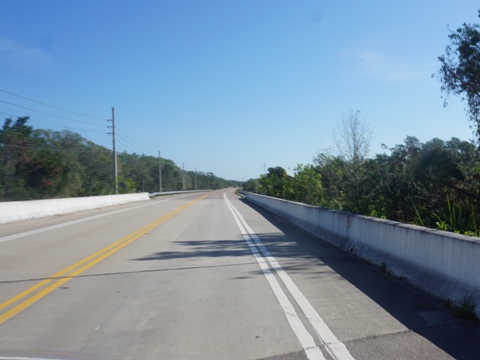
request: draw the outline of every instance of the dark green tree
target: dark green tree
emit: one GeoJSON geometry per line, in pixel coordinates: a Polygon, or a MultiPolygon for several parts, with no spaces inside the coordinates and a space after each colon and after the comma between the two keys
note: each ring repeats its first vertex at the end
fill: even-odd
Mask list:
{"type": "Polygon", "coordinates": [[[295,201],[318,206],[323,205],[324,191],[322,187],[321,177],[320,173],[316,171],[315,167],[311,165],[298,165],[295,170],[295,174],[291,181],[291,189],[290,193],[291,199],[295,201]]]}
{"type": "Polygon", "coordinates": [[[255,193],[258,193],[259,183],[259,179],[253,179],[253,178],[243,182],[242,186],[242,190],[255,193]]]}
{"type": "Polygon", "coordinates": [[[324,191],[323,206],[333,209],[342,210],[344,209],[346,202],[346,190],[345,181],[348,163],[342,157],[333,155],[326,153],[318,153],[314,159],[315,170],[320,174],[324,191]]]}
{"type": "Polygon", "coordinates": [[[104,147],[98,145],[91,142],[88,142],[87,150],[79,153],[79,161],[83,168],[81,176],[82,178],[82,191],[80,196],[107,195],[113,193],[112,158],[112,152],[104,147]]]}
{"type": "Polygon", "coordinates": [[[438,58],[441,63],[441,67],[439,73],[439,78],[442,84],[441,89],[446,95],[450,94],[459,95],[463,101],[467,101],[469,117],[473,124],[474,130],[478,139],[480,139],[480,24],[468,24],[464,23],[460,28],[450,33],[451,44],[446,47],[445,54],[438,58]]]}
{"type": "Polygon", "coordinates": [[[0,198],[11,200],[18,200],[29,197],[30,195],[25,187],[25,177],[27,172],[26,165],[32,160],[33,154],[30,148],[31,144],[31,136],[34,129],[27,124],[29,117],[20,117],[14,121],[10,118],[6,119],[0,131],[0,198]]]}
{"type": "Polygon", "coordinates": [[[274,197],[287,199],[292,197],[288,194],[291,189],[290,178],[286,172],[282,167],[277,166],[268,168],[268,172],[266,176],[262,176],[259,181],[262,188],[266,195],[274,197]]]}

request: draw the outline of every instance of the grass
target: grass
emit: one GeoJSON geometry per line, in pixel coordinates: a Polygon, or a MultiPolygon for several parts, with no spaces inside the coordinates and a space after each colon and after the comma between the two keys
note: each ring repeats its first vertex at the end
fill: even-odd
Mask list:
{"type": "Polygon", "coordinates": [[[419,209],[413,203],[414,217],[415,224],[426,227],[435,228],[440,230],[453,232],[466,235],[480,237],[480,232],[477,225],[475,209],[473,204],[457,203],[456,199],[447,195],[445,207],[443,210],[438,210],[434,212],[427,209],[419,209]]]}

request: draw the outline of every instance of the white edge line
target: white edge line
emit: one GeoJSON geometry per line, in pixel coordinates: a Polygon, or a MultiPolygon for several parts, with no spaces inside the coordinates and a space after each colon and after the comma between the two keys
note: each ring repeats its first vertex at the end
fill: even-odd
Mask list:
{"type": "Polygon", "coordinates": [[[231,204],[233,210],[242,223],[247,232],[276,272],[292,295],[314,328],[318,336],[324,345],[329,354],[336,360],[355,360],[343,343],[339,341],[307,299],[288,275],[276,260],[269,252],[263,244],[243,218],[236,208],[231,204]]]}
{"type": "Polygon", "coordinates": [[[236,210],[224,194],[224,199],[232,214],[246,242],[259,265],[264,275],[279,303],[289,324],[309,359],[314,360],[325,360],[323,354],[311,335],[307,330],[298,316],[294,308],[264,259],[250,239],[250,236],[242,225],[241,221],[235,211],[236,210]]]}

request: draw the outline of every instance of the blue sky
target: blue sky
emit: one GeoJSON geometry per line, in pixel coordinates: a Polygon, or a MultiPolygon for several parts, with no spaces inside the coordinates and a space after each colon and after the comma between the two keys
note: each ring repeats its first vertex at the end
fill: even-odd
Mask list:
{"type": "Polygon", "coordinates": [[[259,176],[267,166],[283,166],[290,174],[298,163],[309,164],[317,152],[334,147],[333,133],[342,115],[350,108],[361,111],[361,116],[373,129],[371,155],[382,152],[381,144],[392,146],[402,143],[409,134],[425,141],[438,137],[445,140],[455,136],[467,141],[473,137],[462,103],[453,96],[445,109],[441,96],[439,80],[431,77],[439,68],[438,56],[444,54],[449,32],[464,23],[478,22],[479,2],[467,0],[391,0],[288,1],[280,0],[160,0],[156,1],[32,0],[1,0],[0,5],[0,115],[30,116],[33,127],[60,130],[68,128],[101,145],[112,147],[107,127],[112,105],[116,109],[119,151],[157,156],[158,152],[189,170],[207,171],[228,179],[245,180],[259,176]],[[18,96],[88,116],[72,114],[29,101],[18,96]]]}

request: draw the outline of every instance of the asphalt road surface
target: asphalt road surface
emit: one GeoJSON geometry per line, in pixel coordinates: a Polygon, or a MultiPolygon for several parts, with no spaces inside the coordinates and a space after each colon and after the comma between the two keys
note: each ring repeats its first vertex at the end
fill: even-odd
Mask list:
{"type": "Polygon", "coordinates": [[[480,327],[477,321],[459,319],[445,303],[430,297],[374,267],[318,239],[312,237],[272,215],[243,201],[232,189],[213,192],[163,197],[144,202],[56,217],[10,224],[0,225],[0,359],[45,358],[92,359],[450,359],[480,359],[480,327]]]}

